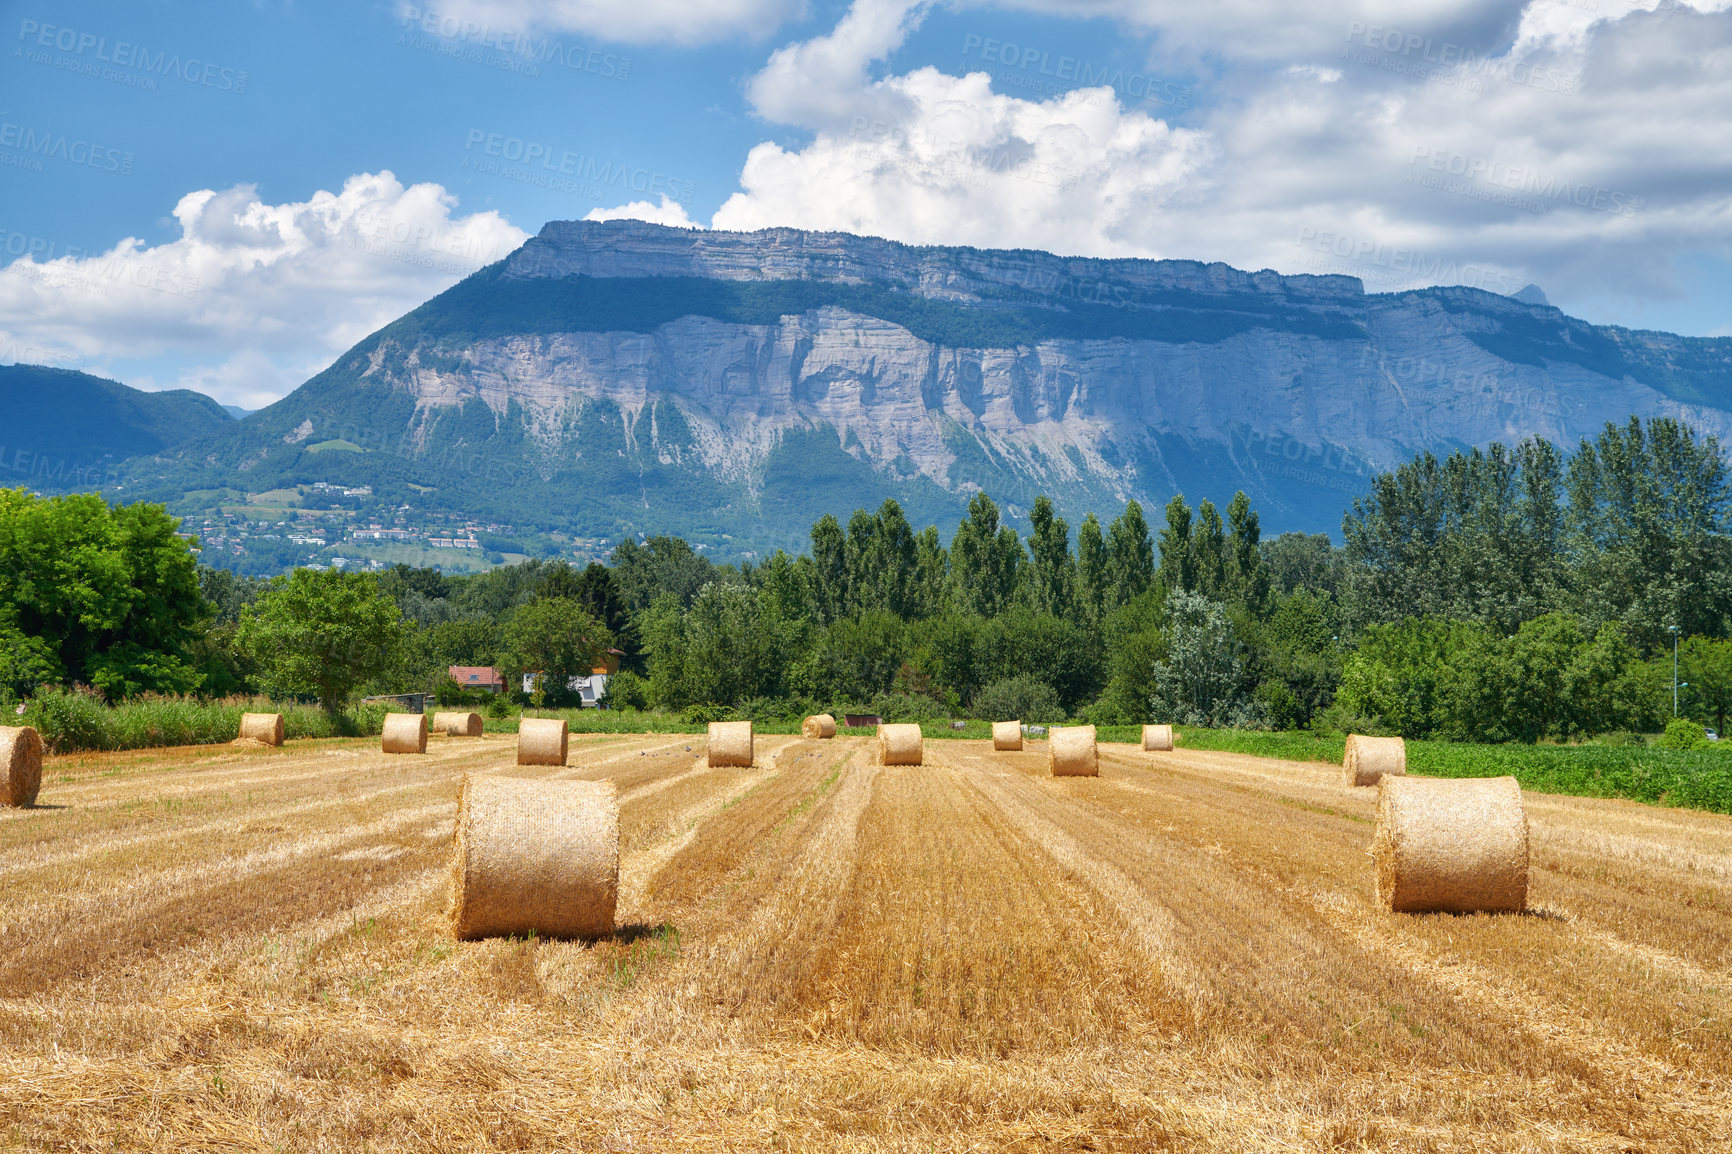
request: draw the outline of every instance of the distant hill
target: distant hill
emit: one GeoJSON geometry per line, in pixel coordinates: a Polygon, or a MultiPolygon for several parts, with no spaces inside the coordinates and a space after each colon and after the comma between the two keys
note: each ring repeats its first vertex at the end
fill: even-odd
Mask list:
{"type": "Polygon", "coordinates": [[[1375,474],[1415,455],[1542,435],[1566,447],[1632,415],[1678,417],[1727,441],[1732,433],[1732,342],[1590,325],[1543,303],[1457,287],[1368,295],[1357,278],[1249,272],[1191,261],[1077,259],[1042,252],[907,246],[875,238],[787,229],[737,233],[615,222],[552,222],[523,247],[365,339],[280,403],[126,468],[127,491],[163,500],[223,487],[252,492],[316,482],[372,487],[382,501],[516,526],[516,534],[613,541],[626,534],[677,532],[725,557],[803,545],[814,518],[898,498],[915,524],[954,525],[971,494],[984,488],[1019,525],[1037,494],[1049,493],[1074,526],[1085,512],[1115,513],[1131,497],[1158,511],[1174,493],[1224,502],[1242,488],[1262,514],[1264,530],[1339,531],[1342,514],[1375,474]]]}
{"type": "Polygon", "coordinates": [[[210,438],[235,422],[221,405],[205,395],[185,390],[147,392],[83,372],[40,366],[15,364],[0,366],[0,486],[28,485],[45,491],[96,487],[125,458],[158,453],[192,439],[210,438]]]}
{"type": "Polygon", "coordinates": [[[222,408],[232,417],[237,420],[243,419],[250,415],[257,410],[250,410],[234,405],[223,405],[222,408]]]}

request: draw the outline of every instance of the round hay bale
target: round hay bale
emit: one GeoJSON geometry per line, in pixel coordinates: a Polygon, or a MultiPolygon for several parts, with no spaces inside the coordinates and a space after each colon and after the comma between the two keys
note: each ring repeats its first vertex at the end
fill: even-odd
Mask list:
{"type": "Polygon", "coordinates": [[[456,737],[480,737],[483,733],[483,721],[479,713],[471,712],[437,712],[434,716],[432,727],[434,732],[456,737]]]}
{"type": "Polygon", "coordinates": [[[462,785],[451,873],[453,934],[461,940],[510,935],[580,938],[604,937],[614,932],[618,885],[619,808],[614,782],[522,780],[469,774],[462,785]]]}
{"type": "Polygon", "coordinates": [[[242,716],[237,738],[259,743],[263,745],[277,747],[283,745],[285,738],[285,722],[282,713],[247,713],[242,716]]]}
{"type": "Polygon", "coordinates": [[[1098,757],[1095,725],[1052,728],[1049,737],[1049,759],[1052,776],[1098,776],[1098,757]]]}
{"type": "Polygon", "coordinates": [[[401,713],[392,713],[385,716],[382,732],[382,751],[387,754],[422,754],[426,752],[428,737],[428,722],[425,714],[401,713]]]}
{"type": "Polygon", "coordinates": [[[1529,871],[1529,839],[1521,792],[1515,777],[1483,779],[1431,779],[1391,775],[1380,779],[1377,821],[1372,845],[1378,901],[1395,912],[1519,912],[1525,908],[1529,871]]]}
{"type": "Polygon", "coordinates": [[[880,764],[887,766],[898,765],[923,765],[923,735],[919,725],[906,723],[879,724],[877,733],[879,748],[880,764]]]}
{"type": "Polygon", "coordinates": [[[802,733],[804,737],[824,739],[835,738],[837,731],[837,725],[834,716],[826,713],[806,717],[802,724],[802,733]]]}
{"type": "Polygon", "coordinates": [[[731,722],[711,722],[708,727],[708,766],[713,767],[733,766],[750,767],[754,762],[754,734],[751,720],[731,722]]]}
{"type": "Polygon", "coordinates": [[[1374,737],[1354,734],[1346,737],[1344,763],[1347,782],[1350,786],[1375,786],[1384,775],[1404,775],[1406,763],[1404,739],[1399,737],[1374,737]]]}
{"type": "Polygon", "coordinates": [[[1174,750],[1173,728],[1168,724],[1145,724],[1142,729],[1142,750],[1147,751],[1170,751],[1174,750]]]}
{"type": "Polygon", "coordinates": [[[1023,747],[1023,736],[1020,721],[1013,720],[993,723],[992,730],[993,750],[998,751],[1020,751],[1023,747]]]}
{"type": "Polygon", "coordinates": [[[564,766],[568,759],[569,729],[567,721],[561,718],[525,718],[520,719],[516,761],[518,765],[564,766]]]}
{"type": "Polygon", "coordinates": [[[29,807],[35,804],[40,788],[44,747],[38,731],[32,727],[0,727],[0,797],[0,804],[9,807],[29,807]]]}

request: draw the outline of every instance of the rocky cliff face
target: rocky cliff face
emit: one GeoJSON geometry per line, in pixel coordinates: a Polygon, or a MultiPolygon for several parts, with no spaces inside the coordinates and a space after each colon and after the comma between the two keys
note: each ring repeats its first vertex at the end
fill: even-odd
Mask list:
{"type": "Polygon", "coordinates": [[[954,520],[954,508],[983,487],[1018,515],[1042,491],[1071,513],[1113,510],[1132,496],[1157,508],[1175,492],[1222,501],[1244,488],[1271,529],[1338,530],[1342,511],[1372,472],[1422,451],[1546,436],[1567,446],[1633,414],[1681,416],[1708,433],[1732,433],[1732,344],[1591,327],[1548,307],[1461,288],[1367,296],[1355,278],[1273,275],[1189,262],[1075,260],[1044,253],[912,248],[870,238],[780,230],[743,234],[671,229],[635,222],[558,222],[498,264],[365,341],[291,397],[247,421],[239,445],[204,449],[205,458],[288,478],[300,471],[405,469],[486,513],[503,487],[520,521],[611,536],[627,530],[678,531],[743,547],[798,543],[813,517],[899,496],[917,517],[954,520]],[[362,452],[305,456],[339,443],[362,452]]]}

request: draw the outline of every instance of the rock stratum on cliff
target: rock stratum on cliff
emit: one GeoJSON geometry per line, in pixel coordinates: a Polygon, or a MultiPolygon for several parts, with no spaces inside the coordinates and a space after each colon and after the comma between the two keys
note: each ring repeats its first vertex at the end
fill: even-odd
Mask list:
{"type": "Polygon", "coordinates": [[[131,466],[130,488],[161,496],[228,485],[254,490],[315,480],[434,489],[444,507],[540,530],[608,538],[636,532],[678,532],[731,553],[800,545],[813,518],[900,498],[916,523],[951,524],[972,492],[988,490],[1016,520],[1043,491],[1075,520],[1090,509],[1111,513],[1132,497],[1157,508],[1176,492],[1221,502],[1243,488],[1271,530],[1338,531],[1342,513],[1372,474],[1415,454],[1541,435],[1567,446],[1631,415],[1674,415],[1723,438],[1732,426],[1732,342],[1592,326],[1546,306],[1459,287],[1367,296],[1356,278],[1255,273],[1185,261],[1071,259],[1040,252],[911,247],[871,238],[785,229],[735,234],[615,221],[551,223],[521,248],[361,342],[283,401],[237,424],[131,466]]]}

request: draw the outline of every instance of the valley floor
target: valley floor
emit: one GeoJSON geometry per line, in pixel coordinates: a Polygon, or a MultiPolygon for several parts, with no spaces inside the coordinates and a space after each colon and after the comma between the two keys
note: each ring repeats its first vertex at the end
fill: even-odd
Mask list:
{"type": "Polygon", "coordinates": [[[426,757],[383,757],[373,741],[299,742],[284,750],[189,749],[64,757],[49,763],[39,809],[0,812],[0,1149],[357,1150],[1223,1150],[1712,1151],[1732,1142],[1732,817],[1528,794],[1534,852],[1527,916],[1397,916],[1374,906],[1369,857],[1375,790],[1343,787],[1338,769],[1224,753],[1153,754],[1105,745],[1099,779],[1051,779],[1043,742],[1011,755],[974,741],[928,741],[925,767],[876,767],[867,740],[760,737],[754,769],[707,769],[701,736],[578,737],[566,769],[517,768],[511,738],[436,739],[426,757]],[[620,932],[602,943],[450,940],[444,922],[452,823],[463,772],[615,780],[622,803],[620,932]]]}

